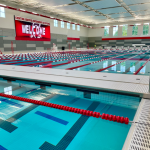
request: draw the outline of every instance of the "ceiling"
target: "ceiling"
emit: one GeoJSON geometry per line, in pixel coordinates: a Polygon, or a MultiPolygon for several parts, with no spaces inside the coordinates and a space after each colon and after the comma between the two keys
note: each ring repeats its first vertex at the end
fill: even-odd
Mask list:
{"type": "Polygon", "coordinates": [[[53,16],[51,17],[56,16],[59,18],[66,20],[77,22],[77,23],[90,24],[90,25],[95,24],[119,22],[135,21],[146,20],[150,19],[149,15],[150,13],[150,0],[0,0],[0,3],[12,6],[14,7],[28,9],[42,13],[46,15],[53,16]]]}

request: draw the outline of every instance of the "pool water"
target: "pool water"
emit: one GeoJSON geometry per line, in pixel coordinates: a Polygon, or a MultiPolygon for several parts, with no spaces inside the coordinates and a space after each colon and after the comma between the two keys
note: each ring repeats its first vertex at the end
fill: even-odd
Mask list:
{"type": "Polygon", "coordinates": [[[68,52],[57,52],[51,53],[25,54],[15,55],[13,56],[9,55],[3,56],[0,60],[0,64],[7,65],[27,66],[32,67],[42,67],[50,69],[52,68],[57,69],[66,69],[80,71],[89,71],[94,72],[100,69],[102,69],[115,64],[118,63],[120,64],[118,64],[102,71],[101,72],[109,73],[126,74],[134,74],[145,63],[146,63],[144,67],[136,74],[140,75],[144,75],[149,76],[150,74],[150,61],[146,62],[150,57],[150,52],[148,51],[129,51],[125,50],[127,51],[98,51],[68,52]]]}
{"type": "MultiPolygon", "coordinates": [[[[74,150],[78,149],[79,150],[121,150],[123,146],[129,130],[131,125],[127,125],[98,118],[90,117],[65,111],[29,103],[11,99],[0,97],[0,149],[9,150],[74,150]]],[[[77,108],[89,110],[98,112],[127,117],[132,121],[140,102],[140,98],[132,96],[111,93],[101,92],[97,94],[92,93],[90,97],[85,98],[84,92],[79,91],[75,88],[70,88],[61,86],[57,86],[53,85],[50,87],[46,87],[46,90],[41,89],[38,85],[30,84],[23,83],[20,88],[20,83],[16,82],[8,83],[4,80],[0,80],[0,92],[4,92],[4,88],[12,85],[12,94],[22,97],[29,98],[33,99],[77,108]]]]}

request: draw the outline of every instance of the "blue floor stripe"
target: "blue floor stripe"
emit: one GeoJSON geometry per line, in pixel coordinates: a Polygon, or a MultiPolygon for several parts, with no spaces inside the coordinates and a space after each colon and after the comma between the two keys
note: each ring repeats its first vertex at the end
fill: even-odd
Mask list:
{"type": "Polygon", "coordinates": [[[7,99],[0,99],[0,101],[5,102],[9,104],[20,108],[24,106],[24,105],[19,104],[15,102],[13,102],[7,99]]]}
{"type": "Polygon", "coordinates": [[[0,145],[0,150],[7,150],[7,149],[0,145]]]}
{"type": "Polygon", "coordinates": [[[60,123],[64,125],[68,125],[66,124],[70,123],[66,121],[55,117],[42,112],[38,111],[34,113],[37,114],[41,116],[54,121],[60,123]]]}

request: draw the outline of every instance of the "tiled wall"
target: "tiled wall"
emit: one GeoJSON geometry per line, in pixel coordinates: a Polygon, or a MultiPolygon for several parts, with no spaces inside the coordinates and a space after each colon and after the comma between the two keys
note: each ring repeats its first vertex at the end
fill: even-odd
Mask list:
{"type": "Polygon", "coordinates": [[[67,41],[67,35],[57,34],[51,34],[51,40],[50,42],[38,41],[19,41],[15,40],[15,30],[13,29],[8,29],[0,28],[0,50],[3,52],[7,51],[11,51],[11,42],[13,42],[14,51],[22,51],[29,50],[27,51],[34,50],[46,50],[53,47],[53,43],[55,43],[57,45],[58,49],[61,49],[63,45],[67,50],[69,47],[68,45],[70,44],[70,48],[74,47],[79,48],[81,47],[82,48],[86,47],[88,42],[88,38],[86,37],[80,37],[80,41],[72,40],[73,41],[68,41],[68,44],[67,41]]]}
{"type": "Polygon", "coordinates": [[[114,47],[117,46],[122,46],[126,47],[128,46],[132,46],[132,44],[141,44],[150,45],[150,39],[139,39],[125,40],[102,40],[102,37],[89,37],[88,40],[89,41],[89,45],[90,47],[94,47],[95,44],[98,48],[98,46],[102,46],[105,45],[114,47]]]}

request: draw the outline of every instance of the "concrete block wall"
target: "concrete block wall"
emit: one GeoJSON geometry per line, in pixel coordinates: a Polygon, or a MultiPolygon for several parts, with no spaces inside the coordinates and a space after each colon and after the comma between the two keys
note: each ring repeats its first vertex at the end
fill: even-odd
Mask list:
{"type": "Polygon", "coordinates": [[[126,47],[128,46],[132,46],[132,44],[145,44],[145,46],[146,46],[150,45],[150,39],[139,39],[125,40],[102,40],[102,37],[89,37],[88,39],[89,45],[90,47],[94,47],[95,44],[98,48],[98,46],[103,46],[105,45],[114,47],[118,46],[122,46],[126,47]]]}
{"type": "Polygon", "coordinates": [[[61,50],[63,45],[66,49],[69,49],[69,45],[68,47],[69,43],[70,45],[71,50],[73,47],[80,48],[84,48],[86,47],[88,42],[88,38],[86,37],[80,37],[80,41],[72,40],[67,42],[67,35],[59,34],[57,34],[51,33],[51,40],[50,42],[42,41],[23,41],[15,40],[15,31],[14,29],[10,29],[0,28],[1,33],[0,34],[0,50],[3,52],[11,51],[11,42],[13,42],[13,45],[14,51],[25,51],[42,50],[46,50],[53,47],[53,43],[55,43],[59,50],[61,50]]]}
{"type": "Polygon", "coordinates": [[[108,23],[97,25],[92,26],[96,29],[89,29],[88,31],[89,43],[90,47],[93,47],[94,45],[99,46],[105,45],[110,46],[132,46],[132,44],[141,44],[150,45],[150,26],[149,25],[149,30],[148,35],[143,35],[143,27],[144,23],[150,23],[149,19],[148,21],[132,21],[128,22],[108,23]],[[137,24],[137,23],[141,25],[138,25],[138,35],[135,36],[135,34],[133,37],[132,32],[133,26],[129,26],[132,25],[137,24]],[[124,27],[120,26],[125,24],[129,25],[128,26],[127,36],[123,36],[122,33],[122,28],[124,27]],[[108,37],[104,37],[104,26],[110,26],[109,29],[109,35],[108,37]],[[118,36],[113,37],[113,26],[115,26],[118,25],[118,36]],[[112,38],[111,40],[103,40],[101,39],[106,39],[104,38],[112,38]],[[113,38],[121,38],[120,40],[113,40],[113,38]],[[143,37],[148,37],[149,39],[143,39],[143,37]],[[129,40],[124,38],[132,38],[129,40]],[[133,39],[137,37],[140,39],[133,39]]]}
{"type": "Polygon", "coordinates": [[[11,43],[13,40],[14,51],[27,51],[25,50],[31,51],[48,50],[46,49],[51,48],[53,47],[53,43],[55,43],[59,50],[63,48],[61,47],[64,46],[67,50],[69,47],[68,45],[70,44],[70,49],[72,49],[72,47],[81,48],[87,47],[88,40],[87,36],[88,32],[88,28],[82,27],[81,25],[80,30],[81,31],[73,30],[72,29],[72,25],[70,29],[67,29],[67,25],[65,22],[64,26],[65,24],[64,28],[61,28],[61,24],[60,20],[58,23],[58,27],[54,27],[54,21],[55,20],[42,17],[29,14],[22,12],[14,11],[16,10],[5,9],[5,13],[6,17],[4,18],[0,17],[0,50],[4,52],[12,51],[11,50],[11,43]],[[51,35],[51,40],[50,42],[38,41],[16,41],[15,38],[15,28],[14,15],[17,16],[33,19],[50,23],[51,35]],[[79,41],[73,40],[67,40],[67,37],[77,38],[81,38],[80,39],[79,41]]]}

